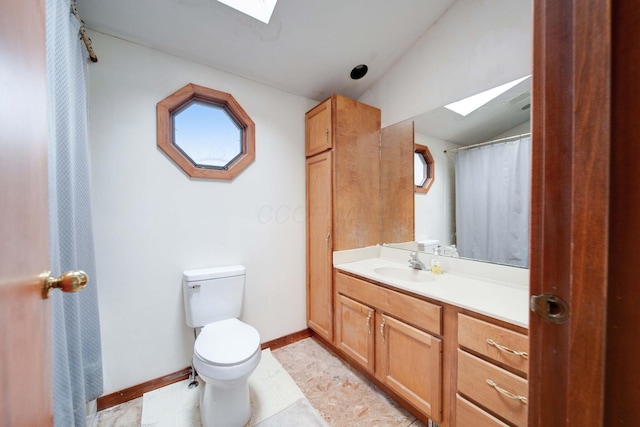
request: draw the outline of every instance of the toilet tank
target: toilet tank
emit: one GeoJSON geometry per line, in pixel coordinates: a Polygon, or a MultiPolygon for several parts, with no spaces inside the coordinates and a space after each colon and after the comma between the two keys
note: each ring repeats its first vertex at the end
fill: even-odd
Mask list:
{"type": "Polygon", "coordinates": [[[192,328],[201,327],[207,324],[221,320],[239,317],[241,312],[245,274],[245,267],[241,265],[228,266],[184,271],[182,280],[186,322],[192,328]]]}

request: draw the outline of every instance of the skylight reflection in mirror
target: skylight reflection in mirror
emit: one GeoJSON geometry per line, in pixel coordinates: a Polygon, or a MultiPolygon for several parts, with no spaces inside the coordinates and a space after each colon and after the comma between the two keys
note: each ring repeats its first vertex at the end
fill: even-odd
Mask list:
{"type": "Polygon", "coordinates": [[[530,77],[530,75],[518,79],[493,88],[477,94],[444,106],[446,108],[462,116],[466,116],[474,111],[478,109],[526,79],[530,77]]]}

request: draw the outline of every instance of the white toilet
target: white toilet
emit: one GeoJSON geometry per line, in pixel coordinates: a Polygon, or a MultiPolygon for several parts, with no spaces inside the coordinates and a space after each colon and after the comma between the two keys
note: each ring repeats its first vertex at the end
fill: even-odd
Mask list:
{"type": "Polygon", "coordinates": [[[251,410],[247,380],[260,361],[261,353],[259,333],[255,328],[238,320],[241,310],[245,277],[245,267],[238,265],[232,266],[185,271],[183,275],[183,289],[186,318],[186,323],[193,328],[202,328],[196,339],[194,347],[193,366],[199,376],[205,383],[200,392],[200,413],[203,427],[243,427],[251,418],[251,410]]]}

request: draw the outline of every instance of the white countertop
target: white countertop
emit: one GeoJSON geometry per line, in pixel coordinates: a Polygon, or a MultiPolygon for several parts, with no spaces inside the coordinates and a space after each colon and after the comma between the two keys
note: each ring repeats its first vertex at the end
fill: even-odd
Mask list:
{"type": "MultiPolygon", "coordinates": [[[[376,273],[374,267],[408,267],[409,251],[377,246],[354,250],[334,252],[334,268],[350,273],[406,291],[433,299],[527,328],[529,316],[529,300],[528,271],[524,269],[445,257],[440,257],[443,274],[433,276],[435,280],[424,283],[392,279],[376,273]]],[[[426,265],[430,265],[431,255],[421,253],[420,258],[426,265]]]]}

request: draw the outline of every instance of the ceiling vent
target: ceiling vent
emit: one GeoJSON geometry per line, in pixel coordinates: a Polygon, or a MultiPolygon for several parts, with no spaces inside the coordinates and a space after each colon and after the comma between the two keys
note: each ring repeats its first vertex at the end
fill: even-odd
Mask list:
{"type": "Polygon", "coordinates": [[[529,91],[526,91],[522,93],[509,100],[508,103],[509,105],[513,106],[522,101],[525,101],[530,102],[531,94],[529,91]]]}

